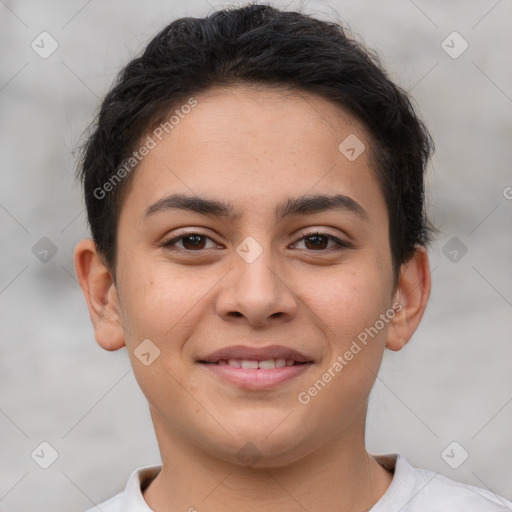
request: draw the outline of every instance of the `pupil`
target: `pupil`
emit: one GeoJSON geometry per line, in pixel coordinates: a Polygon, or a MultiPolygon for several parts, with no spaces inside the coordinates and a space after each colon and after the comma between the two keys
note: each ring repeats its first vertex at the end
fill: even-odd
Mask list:
{"type": "Polygon", "coordinates": [[[205,238],[200,235],[189,235],[183,239],[183,243],[186,248],[190,247],[187,247],[187,243],[192,240],[191,248],[203,248],[204,244],[204,239],[205,238]],[[201,238],[203,242],[201,245],[201,238]]]}
{"type": "Polygon", "coordinates": [[[321,249],[325,248],[326,237],[325,237],[321,235],[313,235],[306,238],[306,246],[308,242],[308,241],[315,240],[317,241],[313,243],[313,247],[316,248],[321,248],[321,249]],[[320,243],[318,243],[319,241],[320,239],[320,243]]]}

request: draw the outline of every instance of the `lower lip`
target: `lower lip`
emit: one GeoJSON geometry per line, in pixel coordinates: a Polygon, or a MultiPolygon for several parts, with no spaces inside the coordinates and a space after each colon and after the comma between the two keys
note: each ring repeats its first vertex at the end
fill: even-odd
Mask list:
{"type": "Polygon", "coordinates": [[[304,373],[313,363],[307,363],[270,369],[251,369],[237,368],[230,365],[224,365],[201,363],[205,368],[227,381],[246,389],[255,390],[269,389],[292,379],[304,373]]]}

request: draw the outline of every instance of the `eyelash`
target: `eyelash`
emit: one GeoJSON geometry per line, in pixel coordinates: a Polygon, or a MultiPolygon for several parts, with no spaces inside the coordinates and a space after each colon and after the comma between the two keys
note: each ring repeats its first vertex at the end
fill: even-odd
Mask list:
{"type": "MultiPolygon", "coordinates": [[[[300,238],[295,242],[295,244],[306,238],[309,238],[315,236],[321,236],[333,241],[339,246],[333,247],[327,249],[313,250],[307,251],[318,253],[329,251],[338,251],[353,247],[349,243],[331,235],[317,231],[312,232],[302,232],[299,234],[300,238]]],[[[182,232],[170,239],[162,243],[162,247],[169,250],[180,251],[188,253],[200,253],[205,250],[197,250],[197,251],[179,248],[175,248],[174,244],[185,238],[192,236],[200,236],[214,241],[212,238],[205,234],[200,232],[182,232]]]]}

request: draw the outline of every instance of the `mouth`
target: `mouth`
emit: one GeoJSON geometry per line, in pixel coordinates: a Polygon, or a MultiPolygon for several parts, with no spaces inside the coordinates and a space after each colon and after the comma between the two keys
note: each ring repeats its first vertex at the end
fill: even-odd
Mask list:
{"type": "Polygon", "coordinates": [[[219,350],[196,361],[218,378],[245,389],[252,390],[258,390],[269,389],[299,376],[314,364],[313,360],[293,349],[280,346],[273,346],[256,349],[245,346],[236,346],[219,350]]]}
{"type": "Polygon", "coordinates": [[[268,370],[277,368],[281,368],[289,366],[301,365],[308,364],[308,361],[302,362],[296,361],[293,359],[284,359],[284,358],[260,360],[242,359],[236,359],[223,359],[216,362],[199,361],[200,363],[207,364],[212,364],[221,366],[226,365],[236,368],[242,368],[248,370],[268,370]]]}

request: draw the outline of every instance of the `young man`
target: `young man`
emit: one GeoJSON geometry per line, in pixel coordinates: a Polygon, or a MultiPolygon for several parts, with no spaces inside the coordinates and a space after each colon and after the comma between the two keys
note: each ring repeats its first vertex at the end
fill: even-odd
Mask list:
{"type": "Polygon", "coordinates": [[[181,18],[164,29],[149,44],[142,56],[129,63],[104,101],[96,125],[84,149],[81,171],[93,240],[79,242],[75,254],[77,274],[87,300],[98,344],[109,351],[127,347],[138,383],[147,398],[161,454],[162,466],[140,468],[132,474],[125,491],[97,507],[104,512],[158,511],[369,511],[505,511],[511,503],[485,491],[412,467],[403,455],[373,456],[365,448],[365,423],[368,400],[385,348],[398,351],[410,340],[422,317],[431,290],[427,248],[430,232],[424,209],[424,172],[432,147],[429,134],[415,114],[405,93],[388,79],[376,60],[337,25],[260,4],[220,11],[204,19],[181,18]]]}

